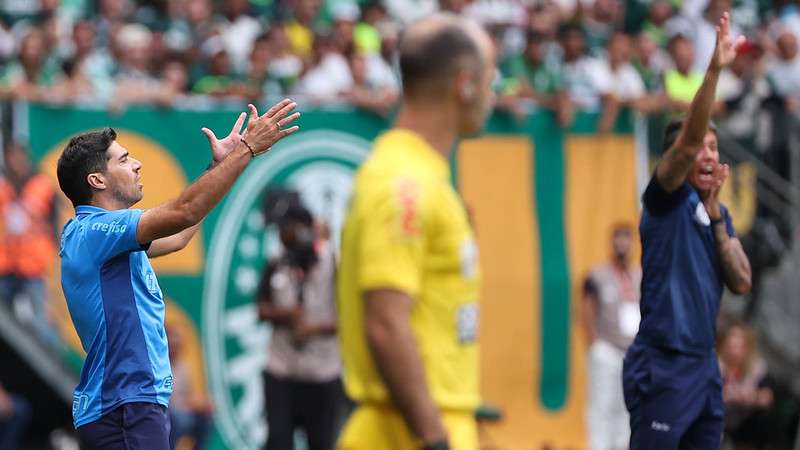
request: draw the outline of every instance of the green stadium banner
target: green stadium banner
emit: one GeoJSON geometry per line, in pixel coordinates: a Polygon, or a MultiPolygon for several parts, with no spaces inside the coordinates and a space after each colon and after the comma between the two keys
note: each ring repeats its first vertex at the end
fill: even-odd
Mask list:
{"type": "MultiPolygon", "coordinates": [[[[481,387],[486,404],[502,411],[501,421],[481,424],[481,442],[485,448],[528,449],[548,444],[554,449],[584,449],[585,343],[579,324],[580,284],[587,271],[609,255],[608,232],[614,223],[637,221],[638,155],[630,126],[621,126],[616,134],[594,135],[594,115],[580,115],[570,133],[563,132],[550,113],[535,112],[522,122],[501,114],[493,116],[484,135],[461,142],[452,159],[453,179],[474,216],[484,277],[481,305],[481,387]]],[[[303,111],[300,132],[277,145],[269,154],[254,161],[219,206],[204,220],[201,232],[184,251],[152,261],[168,303],[167,320],[168,332],[181,332],[185,345],[179,363],[189,367],[182,382],[198,402],[210,401],[214,407],[213,449],[255,450],[261,447],[267,433],[263,418],[261,371],[268,356],[269,326],[257,322],[254,295],[265,262],[278,246],[274,230],[265,229],[261,207],[262,192],[270,185],[284,185],[297,189],[314,214],[329,224],[337,241],[354,171],[369,153],[372,140],[390,125],[386,120],[367,112],[345,109],[303,111]]],[[[185,111],[141,107],[113,115],[101,110],[28,105],[23,129],[40,169],[54,177],[56,159],[68,139],[78,132],[108,126],[118,129],[119,140],[142,164],[145,199],[136,207],[148,208],[175,196],[202,172],[211,160],[207,141],[199,128],[207,126],[223,137],[237,117],[239,110],[185,111]]],[[[50,307],[72,352],[69,356],[77,372],[83,355],[69,320],[54,266],[50,307]]],[[[62,222],[73,213],[65,199],[62,222]]]]}

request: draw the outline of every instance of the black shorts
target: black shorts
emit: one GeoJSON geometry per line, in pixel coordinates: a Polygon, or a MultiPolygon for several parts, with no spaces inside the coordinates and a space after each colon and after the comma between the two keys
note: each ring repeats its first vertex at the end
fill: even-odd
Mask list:
{"type": "Polygon", "coordinates": [[[170,422],[166,407],[155,403],[148,403],[134,402],[121,405],[95,421],[76,428],[82,447],[88,450],[169,450],[170,422]]]}

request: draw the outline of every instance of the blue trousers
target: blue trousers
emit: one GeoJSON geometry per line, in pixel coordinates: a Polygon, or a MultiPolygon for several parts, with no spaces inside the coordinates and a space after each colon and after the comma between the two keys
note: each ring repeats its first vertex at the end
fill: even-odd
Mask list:
{"type": "Polygon", "coordinates": [[[630,450],[717,450],[721,447],[723,428],[724,405],[722,398],[722,386],[717,357],[713,351],[706,355],[692,355],[634,343],[628,350],[623,365],[623,389],[627,408],[630,413],[631,435],[630,450]]]}
{"type": "Polygon", "coordinates": [[[124,404],[106,414],[96,421],[82,426],[77,429],[78,436],[84,448],[88,450],[169,450],[170,423],[166,407],[158,404],[133,402],[124,404]]]}

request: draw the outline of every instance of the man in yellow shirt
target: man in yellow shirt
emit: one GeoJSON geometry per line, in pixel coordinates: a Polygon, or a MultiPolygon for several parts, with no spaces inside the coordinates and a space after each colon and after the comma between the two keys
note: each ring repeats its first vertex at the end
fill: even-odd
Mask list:
{"type": "Polygon", "coordinates": [[[400,44],[400,68],[404,95],[394,128],[376,139],[372,155],[357,172],[350,208],[344,228],[338,290],[340,335],[347,392],[359,405],[346,424],[339,441],[340,450],[394,450],[441,449],[476,450],[478,446],[474,411],[479,404],[477,331],[479,284],[477,250],[467,213],[449,178],[448,156],[459,138],[480,131],[495,99],[491,88],[496,60],[490,38],[477,24],[450,14],[436,14],[409,25],[400,44]]]}

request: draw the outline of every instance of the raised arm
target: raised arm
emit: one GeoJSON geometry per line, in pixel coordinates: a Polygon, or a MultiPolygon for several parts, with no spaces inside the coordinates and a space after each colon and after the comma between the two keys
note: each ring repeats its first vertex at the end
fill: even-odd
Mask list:
{"type": "Polygon", "coordinates": [[[695,95],[676,141],[659,162],[656,171],[658,182],[665,191],[672,192],[678,189],[682,185],[703,145],[704,138],[707,131],[714,104],[716,87],[719,75],[722,68],[730,63],[736,57],[736,49],[743,41],[745,37],[739,37],[735,44],[730,35],[729,14],[725,12],[717,25],[717,39],[714,53],[707,69],[703,83],[695,95]]]}
{"type": "MultiPolygon", "coordinates": [[[[207,136],[211,148],[212,158],[212,162],[209,169],[214,167],[236,148],[242,137],[241,131],[246,117],[246,113],[242,112],[237,119],[232,128],[228,136],[219,140],[211,129],[204,127],[200,130],[207,136]]],[[[176,234],[155,240],[150,246],[147,253],[150,258],[162,256],[178,251],[186,247],[199,229],[202,222],[198,223],[176,234]]]]}
{"type": "Polygon", "coordinates": [[[139,244],[146,244],[162,238],[176,234],[199,223],[219,202],[228,191],[253,157],[266,152],[279,140],[297,131],[298,127],[282,128],[299,117],[299,113],[290,114],[296,105],[293,101],[286,99],[273,106],[265,115],[259,116],[255,106],[249,104],[250,116],[245,137],[237,145],[217,166],[204,174],[192,184],[176,199],[145,211],[139,221],[136,237],[139,244]]]}

